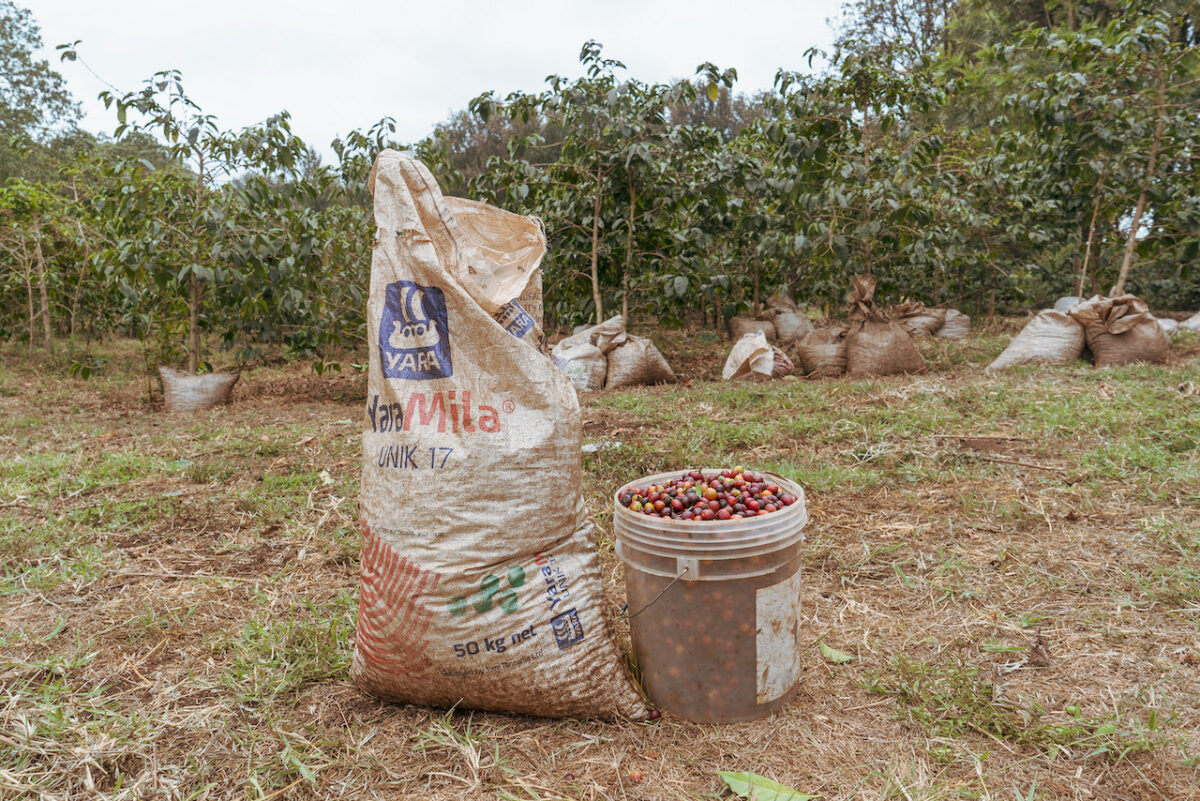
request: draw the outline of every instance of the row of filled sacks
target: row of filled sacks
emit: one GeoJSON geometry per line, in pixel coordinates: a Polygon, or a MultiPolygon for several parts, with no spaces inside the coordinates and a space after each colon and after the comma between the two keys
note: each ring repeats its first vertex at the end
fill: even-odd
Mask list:
{"type": "Polygon", "coordinates": [[[813,331],[813,325],[807,316],[800,310],[792,299],[782,294],[777,294],[768,301],[767,306],[755,319],[736,317],[729,319],[729,326],[732,340],[736,343],[749,333],[762,333],[768,343],[787,343],[799,340],[813,331]]]}
{"type": "MultiPolygon", "coordinates": [[[[1200,311],[1181,322],[1170,318],[1155,318],[1161,328],[1170,336],[1185,332],[1200,333],[1200,311]]],[[[1058,299],[1053,307],[1054,311],[1067,312],[1073,307],[1082,303],[1083,299],[1076,296],[1067,296],[1058,299]]]]}
{"type": "MultiPolygon", "coordinates": [[[[767,309],[754,320],[736,317],[729,322],[732,341],[736,342],[749,333],[762,332],[768,343],[788,344],[801,341],[816,330],[812,322],[789,298],[777,296],[769,302],[767,309]]],[[[970,317],[955,309],[927,307],[919,301],[912,301],[895,306],[887,311],[887,316],[905,329],[911,337],[930,336],[951,339],[964,339],[970,331],[970,317]]]]}
{"type": "Polygon", "coordinates": [[[646,384],[673,383],[677,380],[673,370],[650,339],[629,334],[625,330],[624,318],[618,315],[599,324],[581,329],[556,344],[551,351],[551,356],[557,366],[567,374],[578,392],[591,392],[606,388],[618,388],[646,384]]]}
{"type": "Polygon", "coordinates": [[[835,324],[809,330],[804,336],[782,343],[782,348],[771,348],[766,332],[759,329],[740,334],[722,372],[726,380],[749,378],[778,378],[791,373],[797,363],[805,375],[812,377],[861,376],[885,375],[921,372],[925,365],[915,341],[918,337],[931,335],[957,339],[965,337],[969,331],[970,317],[956,310],[927,308],[919,302],[911,302],[887,309],[877,306],[873,299],[875,281],[869,276],[856,276],[853,281],[847,324],[835,324]]]}
{"type": "Polygon", "coordinates": [[[882,319],[867,319],[819,327],[801,340],[785,346],[785,353],[804,375],[811,378],[825,378],[846,375],[857,377],[917,373],[925,370],[925,364],[913,337],[897,321],[882,319]]]}
{"type": "Polygon", "coordinates": [[[986,369],[995,370],[1022,364],[1065,364],[1090,354],[1091,360],[1099,367],[1143,362],[1160,363],[1167,361],[1171,352],[1171,341],[1160,321],[1151,314],[1146,304],[1135,296],[1129,294],[1111,298],[1097,295],[1085,301],[1073,303],[1065,310],[1046,309],[1038,313],[986,369]]]}

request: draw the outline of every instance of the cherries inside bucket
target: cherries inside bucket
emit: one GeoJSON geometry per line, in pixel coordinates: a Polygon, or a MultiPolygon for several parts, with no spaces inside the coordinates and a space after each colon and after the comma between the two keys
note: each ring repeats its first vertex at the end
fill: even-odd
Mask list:
{"type": "Polygon", "coordinates": [[[759,473],[737,468],[705,473],[699,470],[690,470],[667,482],[624,490],[617,498],[617,502],[636,513],[675,520],[704,522],[746,518],[774,513],[797,502],[797,498],[759,473]]]}

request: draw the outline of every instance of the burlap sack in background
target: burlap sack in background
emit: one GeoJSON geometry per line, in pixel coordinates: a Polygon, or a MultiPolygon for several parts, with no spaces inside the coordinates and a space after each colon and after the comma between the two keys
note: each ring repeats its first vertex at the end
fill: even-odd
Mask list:
{"type": "Polygon", "coordinates": [[[1178,321],[1170,318],[1156,318],[1156,322],[1168,337],[1175,335],[1179,331],[1180,325],[1178,321]]]}
{"type": "Polygon", "coordinates": [[[774,350],[760,331],[746,334],[734,344],[723,367],[722,376],[723,380],[739,380],[770,379],[774,368],[774,350]]]}
{"type": "Polygon", "coordinates": [[[729,326],[733,342],[741,340],[747,333],[762,332],[765,336],[769,343],[776,341],[776,330],[773,322],[761,320],[751,320],[746,318],[734,317],[729,320],[729,326]]]}
{"type": "Polygon", "coordinates": [[[846,370],[847,353],[846,342],[847,326],[835,325],[816,329],[798,342],[790,346],[791,353],[805,374],[810,377],[835,377],[843,375],[846,370]]]}
{"type": "Polygon", "coordinates": [[[782,378],[795,373],[795,365],[785,351],[777,347],[772,347],[773,359],[772,378],[782,378]]]}
{"type": "Polygon", "coordinates": [[[1044,309],[1028,323],[1009,345],[986,369],[995,370],[1021,364],[1063,364],[1079,359],[1083,352],[1086,340],[1083,326],[1065,312],[1044,309]]]}
{"type": "Polygon", "coordinates": [[[650,339],[628,334],[624,343],[607,352],[608,367],[605,388],[614,388],[665,383],[675,383],[677,379],[671,367],[650,339]]]}
{"type": "Polygon", "coordinates": [[[946,320],[947,313],[946,309],[927,308],[920,301],[911,301],[895,307],[891,313],[892,319],[899,323],[911,337],[929,336],[943,327],[946,320]]]}
{"type": "Polygon", "coordinates": [[[590,344],[596,346],[604,355],[626,341],[626,332],[624,318],[620,315],[616,315],[601,323],[589,326],[584,326],[555,345],[555,349],[573,347],[579,344],[590,344]]]}
{"type": "MultiPolygon", "coordinates": [[[[494,315],[524,292],[541,256],[535,247],[521,263],[483,257],[471,231],[460,225],[423,164],[389,149],[378,156],[371,178],[377,230],[367,311],[370,363],[363,443],[361,594],[351,676],[360,687],[383,698],[432,706],[483,709],[542,716],[641,718],[648,711],[625,666],[606,617],[598,563],[581,492],[581,417],[576,393],[567,377],[538,351],[530,315],[514,315],[508,326],[496,326],[494,315]]],[[[541,236],[534,222],[514,215],[530,236],[541,236]]]]}
{"type": "Polygon", "coordinates": [[[1162,363],[1169,359],[1171,348],[1170,339],[1158,324],[1145,303],[1135,296],[1127,294],[1111,298],[1095,296],[1072,307],[1068,313],[1084,327],[1087,345],[1098,367],[1144,362],[1162,363]]]}
{"type": "Polygon", "coordinates": [[[599,348],[586,342],[572,345],[564,348],[556,346],[553,353],[556,365],[567,375],[578,392],[594,392],[603,388],[607,372],[607,360],[599,348]]]}
{"type": "Polygon", "coordinates": [[[934,333],[934,337],[952,339],[964,339],[970,331],[970,317],[962,312],[955,309],[947,309],[943,324],[934,333]]]}
{"type": "Polygon", "coordinates": [[[241,374],[219,372],[194,375],[161,365],[158,369],[163,382],[165,410],[169,412],[198,411],[210,409],[230,402],[232,391],[241,374]]]}
{"type": "Polygon", "coordinates": [[[813,328],[811,321],[798,309],[790,297],[780,294],[773,297],[768,303],[768,309],[773,313],[770,319],[775,327],[778,342],[787,344],[799,340],[811,332],[813,328]]]}
{"type": "Polygon", "coordinates": [[[794,373],[795,368],[793,362],[783,350],[767,343],[765,336],[761,331],[747,334],[733,346],[721,373],[724,380],[765,380],[781,378],[794,373]]]}
{"type": "Polygon", "coordinates": [[[887,313],[875,305],[873,298],[875,282],[871,276],[860,275],[854,278],[851,296],[850,324],[846,335],[847,357],[846,374],[854,376],[887,375],[918,372],[924,369],[924,362],[911,336],[897,323],[889,319],[887,313]]]}
{"type": "Polygon", "coordinates": [[[912,338],[901,326],[893,321],[881,320],[867,320],[850,323],[847,335],[847,376],[877,376],[920,372],[926,366],[912,338]]]}
{"type": "Polygon", "coordinates": [[[1178,329],[1195,333],[1200,333],[1200,312],[1179,323],[1178,329]]]}
{"type": "Polygon", "coordinates": [[[607,373],[607,353],[627,340],[623,316],[617,315],[597,325],[583,326],[570,336],[557,343],[551,351],[554,363],[569,376],[577,391],[586,392],[598,391],[603,387],[607,373]]]}

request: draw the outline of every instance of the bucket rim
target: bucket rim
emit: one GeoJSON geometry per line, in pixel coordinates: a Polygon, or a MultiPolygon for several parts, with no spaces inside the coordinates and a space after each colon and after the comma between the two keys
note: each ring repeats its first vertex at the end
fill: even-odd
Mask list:
{"type": "MultiPolygon", "coordinates": [[[[799,484],[781,475],[765,471],[753,471],[772,479],[771,483],[787,488],[797,499],[795,503],[771,514],[733,520],[691,520],[685,521],[654,517],[634,512],[619,502],[619,497],[624,491],[646,483],[658,483],[655,479],[675,477],[684,470],[676,470],[646,476],[622,485],[611,495],[614,506],[614,522],[618,516],[628,520],[652,520],[654,526],[669,526],[684,531],[737,531],[764,526],[767,520],[776,521],[786,520],[790,516],[802,516],[807,523],[806,498],[804,490],[799,484]]],[[[700,470],[701,474],[717,473],[726,468],[705,468],[700,470]]]]}
{"type": "MultiPolygon", "coordinates": [[[[614,511],[613,526],[617,543],[625,546],[616,550],[624,563],[641,569],[640,560],[625,550],[660,558],[711,561],[733,560],[767,555],[787,550],[806,538],[802,532],[808,521],[804,490],[799,484],[780,475],[766,471],[755,471],[797,498],[796,502],[775,513],[747,518],[707,521],[677,520],[646,515],[632,511],[620,503],[619,496],[628,489],[677,477],[681,470],[646,476],[624,485],[613,494],[614,511]]],[[[708,468],[700,472],[706,475],[718,474],[722,468],[708,468]]]]}

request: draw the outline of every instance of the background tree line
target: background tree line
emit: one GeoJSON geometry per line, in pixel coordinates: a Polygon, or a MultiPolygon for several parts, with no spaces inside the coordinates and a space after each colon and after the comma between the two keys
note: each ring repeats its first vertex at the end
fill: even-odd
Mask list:
{"type": "Polygon", "coordinates": [[[837,306],[853,274],[872,273],[885,300],[911,298],[985,313],[1041,307],[1060,295],[1129,290],[1162,309],[1200,307],[1200,186],[1196,172],[1200,103],[1200,34],[1194,2],[1030,0],[854,0],[826,67],[779,71],[772,89],[749,97],[737,92],[736,71],[704,63],[691,80],[664,84],[641,82],[593,41],[581,48],[582,77],[551,76],[540,93],[482,94],[418,143],[397,143],[390,120],[335,141],[330,165],[292,133],[286,111],[243,130],[227,131],[188,97],[178,72],[157,73],[135,92],[104,94],[117,123],[111,139],[77,129],[78,111],[52,65],[37,60],[38,30],[28,10],[0,1],[0,336],[50,349],[116,333],[142,340],[148,362],[205,366],[204,342],[218,341],[241,361],[280,344],[296,357],[317,357],[362,340],[372,226],[364,176],[381,147],[412,147],[450,191],[542,218],[550,241],[545,290],[548,322],[564,326],[613,314],[720,322],[782,290],[812,305],[837,306]]]}

